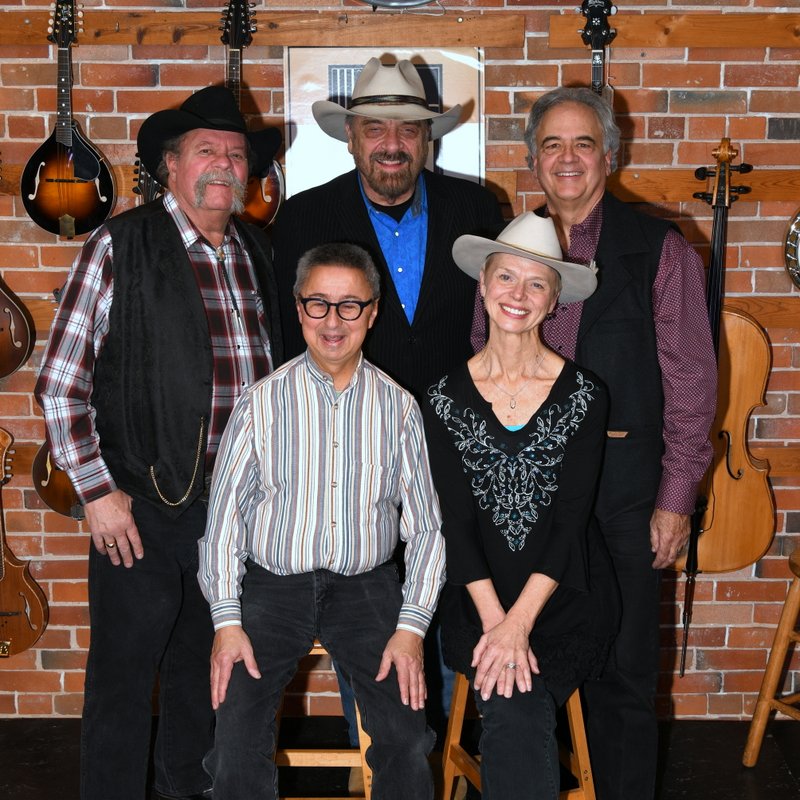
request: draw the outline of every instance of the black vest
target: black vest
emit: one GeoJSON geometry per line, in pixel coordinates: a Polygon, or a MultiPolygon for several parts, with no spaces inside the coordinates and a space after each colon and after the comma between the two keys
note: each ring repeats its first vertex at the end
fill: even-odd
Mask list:
{"type": "MultiPolygon", "coordinates": [[[[118,486],[131,495],[155,503],[168,515],[177,517],[204,491],[204,465],[213,380],[213,358],[205,310],[188,255],[176,227],[160,200],[137,208],[107,222],[113,245],[113,300],[109,316],[109,332],[95,366],[92,403],[96,411],[96,427],[103,456],[118,486]]],[[[262,291],[274,363],[279,364],[282,356],[275,300],[276,296],[268,246],[260,231],[236,222],[253,260],[262,291]]]]}
{"type": "Polygon", "coordinates": [[[662,473],[661,460],[663,452],[663,392],[660,366],[658,361],[652,301],[652,289],[657,273],[664,242],[670,223],[639,213],[606,192],[603,199],[603,222],[596,255],[598,288],[584,303],[579,330],[575,361],[595,372],[608,386],[610,403],[608,429],[610,433],[606,443],[595,514],[602,520],[613,518],[622,511],[642,505],[651,514],[662,473]]]}
{"type": "Polygon", "coordinates": [[[671,227],[669,223],[637,212],[607,192],[603,199],[603,224],[596,254],[598,289],[584,303],[579,330],[575,361],[595,372],[608,386],[610,399],[609,430],[634,432],[638,435],[652,432],[661,437],[663,417],[663,393],[657,353],[652,301],[652,287],[655,280],[666,234],[671,227]]]}

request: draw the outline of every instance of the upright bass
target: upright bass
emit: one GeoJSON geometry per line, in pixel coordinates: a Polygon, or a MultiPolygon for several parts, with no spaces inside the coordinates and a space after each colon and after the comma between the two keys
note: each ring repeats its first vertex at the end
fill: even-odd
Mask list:
{"type": "Polygon", "coordinates": [[[731,165],[739,152],[730,146],[730,139],[724,137],[713,153],[717,163],[716,169],[697,168],[697,179],[715,178],[712,192],[697,192],[694,196],[713,205],[713,221],[707,287],[707,306],[718,363],[718,401],[711,436],[714,452],[712,464],[701,485],[687,552],[672,565],[687,576],[683,618],[684,634],[680,669],[683,676],[695,577],[698,572],[726,572],[741,569],[760,559],[770,547],[775,527],[775,506],[768,480],[768,463],[750,455],[747,441],[749,418],[754,409],[765,404],[765,391],[771,364],[770,344],[762,327],[747,313],[723,305],[728,211],[733,201],[750,190],[748,186],[731,187],[731,172],[747,173],[753,168],[749,164],[731,165]]]}

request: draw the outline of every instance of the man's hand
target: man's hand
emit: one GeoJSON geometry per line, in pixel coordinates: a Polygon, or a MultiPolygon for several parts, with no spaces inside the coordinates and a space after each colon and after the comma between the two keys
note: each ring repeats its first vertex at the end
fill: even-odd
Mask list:
{"type": "Polygon", "coordinates": [[[261,678],[254,655],[251,643],[247,635],[239,625],[232,625],[221,628],[216,632],[211,653],[211,697],[212,707],[216,710],[225,699],[233,665],[238,662],[243,661],[248,673],[255,679],[261,678]]]}
{"type": "Polygon", "coordinates": [[[404,705],[410,705],[413,710],[422,709],[427,698],[423,661],[423,638],[411,631],[397,630],[389,640],[384,650],[376,681],[383,681],[389,674],[393,663],[396,669],[401,699],[404,705]]]}
{"type": "Polygon", "coordinates": [[[117,489],[112,492],[86,504],[84,509],[86,520],[90,529],[95,548],[100,554],[107,555],[114,566],[122,563],[129,568],[133,566],[133,558],[140,559],[144,556],[143,546],[131,512],[131,497],[121,490],[117,489]]]}
{"type": "Polygon", "coordinates": [[[690,516],[667,511],[662,509],[656,508],[651,518],[650,525],[651,549],[655,556],[652,566],[655,569],[663,569],[673,563],[688,540],[690,531],[690,516]]]}

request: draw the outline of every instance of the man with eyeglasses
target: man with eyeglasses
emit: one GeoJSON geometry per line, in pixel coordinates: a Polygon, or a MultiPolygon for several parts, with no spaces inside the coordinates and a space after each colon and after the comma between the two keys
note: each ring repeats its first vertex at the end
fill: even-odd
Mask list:
{"type": "Polygon", "coordinates": [[[235,407],[220,448],[211,494],[208,527],[200,545],[200,584],[210,606],[215,629],[211,676],[212,703],[217,712],[215,744],[205,763],[214,780],[214,800],[272,800],[278,796],[275,760],[276,715],[284,690],[316,638],[328,649],[355,693],[365,730],[373,740],[368,757],[373,770],[372,796],[378,800],[432,799],[433,785],[427,757],[434,743],[424,715],[423,641],[443,582],[444,552],[439,507],[431,479],[419,408],[411,395],[363,357],[360,347],[376,319],[380,289],[379,276],[370,255],[355,244],[328,244],[313,248],[300,258],[294,290],[295,304],[307,350],[246,391],[235,407]],[[401,587],[392,554],[400,538],[405,542],[405,582],[401,587]]]}

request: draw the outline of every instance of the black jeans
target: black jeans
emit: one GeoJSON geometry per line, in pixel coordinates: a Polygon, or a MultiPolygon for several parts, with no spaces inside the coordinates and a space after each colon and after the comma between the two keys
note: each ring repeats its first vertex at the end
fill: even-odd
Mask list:
{"type": "Polygon", "coordinates": [[[414,711],[401,703],[395,670],[382,682],[375,681],[384,647],[394,632],[402,598],[395,565],[390,562],[360,576],[346,577],[324,570],[292,576],[277,576],[249,562],[241,594],[244,630],[250,638],[262,678],[253,680],[240,662],[234,666],[225,702],[218,709],[214,747],[205,762],[214,781],[214,800],[274,800],[278,797],[277,770],[273,761],[276,739],[276,714],[284,690],[296,671],[298,663],[317,637],[336,661],[343,678],[352,685],[362,716],[362,725],[373,741],[366,758],[373,771],[372,797],[376,800],[431,800],[434,788],[427,758],[433,744],[433,733],[427,728],[424,711],[414,711]]]}
{"type": "MultiPolygon", "coordinates": [[[[558,800],[560,777],[558,746],[556,736],[556,703],[539,676],[533,675],[533,691],[522,693],[515,689],[510,699],[494,694],[485,702],[474,690],[475,701],[481,716],[481,735],[480,739],[482,800],[558,800]]],[[[474,679],[473,670],[469,676],[471,684],[474,679]]]]}
{"type": "Polygon", "coordinates": [[[612,559],[622,602],[620,629],[605,670],[600,679],[584,683],[588,740],[596,791],[598,800],[652,800],[655,794],[658,747],[658,732],[655,704],[659,662],[659,627],[660,571],[653,569],[649,526],[661,469],[652,452],[660,453],[659,443],[621,441],[608,443],[631,454],[606,468],[602,478],[607,487],[598,500],[596,517],[591,524],[598,526],[612,559]],[[650,466],[622,469],[621,463],[650,466]]]}
{"type": "Polygon", "coordinates": [[[207,507],[200,500],[174,521],[147,503],[134,500],[133,513],[144,547],[144,557],[129,568],[114,565],[90,545],[89,568],[89,597],[91,640],[87,666],[81,742],[81,800],[141,800],[145,798],[153,714],[152,697],[157,674],[159,679],[159,719],[154,759],[155,789],[171,797],[200,793],[211,787],[210,780],[202,768],[202,759],[212,742],[213,715],[210,704],[209,661],[213,633],[208,606],[197,584],[198,555],[197,542],[204,532],[207,507]]]}

